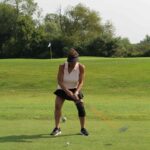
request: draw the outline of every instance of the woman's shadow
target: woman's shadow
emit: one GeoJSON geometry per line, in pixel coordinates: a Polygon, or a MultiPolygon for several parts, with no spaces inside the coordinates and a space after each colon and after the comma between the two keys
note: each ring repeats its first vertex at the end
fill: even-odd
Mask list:
{"type": "Polygon", "coordinates": [[[0,143],[11,142],[32,142],[32,140],[38,139],[42,139],[46,138],[44,139],[49,138],[49,139],[52,138],[61,138],[62,136],[62,138],[66,136],[71,136],[80,135],[78,134],[68,134],[56,136],[52,136],[48,134],[38,134],[36,135],[13,135],[0,137],[0,143]]]}

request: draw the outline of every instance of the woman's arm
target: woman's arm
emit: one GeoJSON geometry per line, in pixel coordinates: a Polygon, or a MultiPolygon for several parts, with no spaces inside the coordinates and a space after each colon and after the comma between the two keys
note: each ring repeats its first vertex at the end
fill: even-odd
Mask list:
{"type": "Polygon", "coordinates": [[[79,93],[79,92],[83,86],[85,74],[85,66],[80,64],[79,63],[79,68],[80,72],[79,77],[79,85],[78,83],[77,89],[75,93],[75,95],[79,93]]]}

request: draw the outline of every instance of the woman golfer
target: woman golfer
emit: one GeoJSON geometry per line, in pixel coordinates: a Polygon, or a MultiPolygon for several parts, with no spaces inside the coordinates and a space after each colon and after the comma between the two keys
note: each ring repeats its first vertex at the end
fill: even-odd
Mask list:
{"type": "Polygon", "coordinates": [[[56,96],[55,105],[55,127],[52,132],[52,133],[50,134],[55,136],[61,134],[60,123],[61,113],[61,109],[63,104],[65,100],[70,100],[74,102],[77,108],[81,127],[81,134],[87,136],[88,136],[88,132],[85,128],[85,115],[86,115],[84,107],[82,97],[83,99],[83,95],[80,91],[83,85],[84,75],[84,65],[80,64],[78,61],[79,54],[78,53],[75,49],[71,49],[68,54],[67,62],[59,66],[58,76],[57,77],[58,83],[58,87],[56,91],[54,92],[56,96]]]}

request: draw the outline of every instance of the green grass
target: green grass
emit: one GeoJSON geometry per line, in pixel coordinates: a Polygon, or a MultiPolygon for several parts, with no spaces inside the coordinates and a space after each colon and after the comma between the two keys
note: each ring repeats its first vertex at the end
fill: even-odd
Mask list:
{"type": "Polygon", "coordinates": [[[63,134],[60,136],[55,138],[48,135],[54,126],[53,114],[55,97],[53,92],[56,88],[56,74],[58,70],[58,65],[64,62],[65,59],[44,60],[22,59],[1,59],[0,62],[0,150],[24,150],[28,149],[37,150],[56,150],[60,149],[63,150],[67,149],[74,150],[78,149],[83,150],[96,150],[98,149],[105,150],[109,149],[114,150],[148,150],[150,146],[149,142],[150,140],[150,104],[149,100],[150,94],[150,58],[104,58],[82,57],[80,61],[86,66],[86,73],[85,84],[83,90],[85,97],[85,103],[87,114],[87,127],[90,133],[90,137],[85,137],[78,135],[80,128],[76,109],[73,103],[66,101],[63,108],[63,115],[67,116],[68,119],[66,123],[61,123],[61,126],[63,134]],[[67,142],[71,142],[69,146],[66,145],[67,142]]]}

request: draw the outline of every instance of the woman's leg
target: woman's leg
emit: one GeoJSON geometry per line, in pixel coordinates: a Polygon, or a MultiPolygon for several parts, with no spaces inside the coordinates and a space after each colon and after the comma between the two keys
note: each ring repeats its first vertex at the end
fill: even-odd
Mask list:
{"type": "Polygon", "coordinates": [[[56,128],[60,128],[60,121],[61,115],[61,111],[64,101],[64,99],[60,98],[62,97],[57,96],[55,102],[55,114],[54,112],[55,118],[55,126],[56,128]]]}
{"type": "Polygon", "coordinates": [[[80,102],[77,102],[76,105],[78,112],[79,119],[80,121],[81,129],[85,127],[85,118],[86,114],[84,106],[84,104],[81,100],[80,102]]]}
{"type": "Polygon", "coordinates": [[[79,117],[81,127],[82,128],[80,129],[85,128],[85,117],[79,117]]]}
{"type": "Polygon", "coordinates": [[[84,104],[81,100],[80,102],[76,103],[76,108],[77,106],[79,118],[81,127],[81,131],[80,131],[82,135],[88,136],[89,134],[87,130],[85,128],[85,118],[86,114],[84,106],[84,104]]]}

